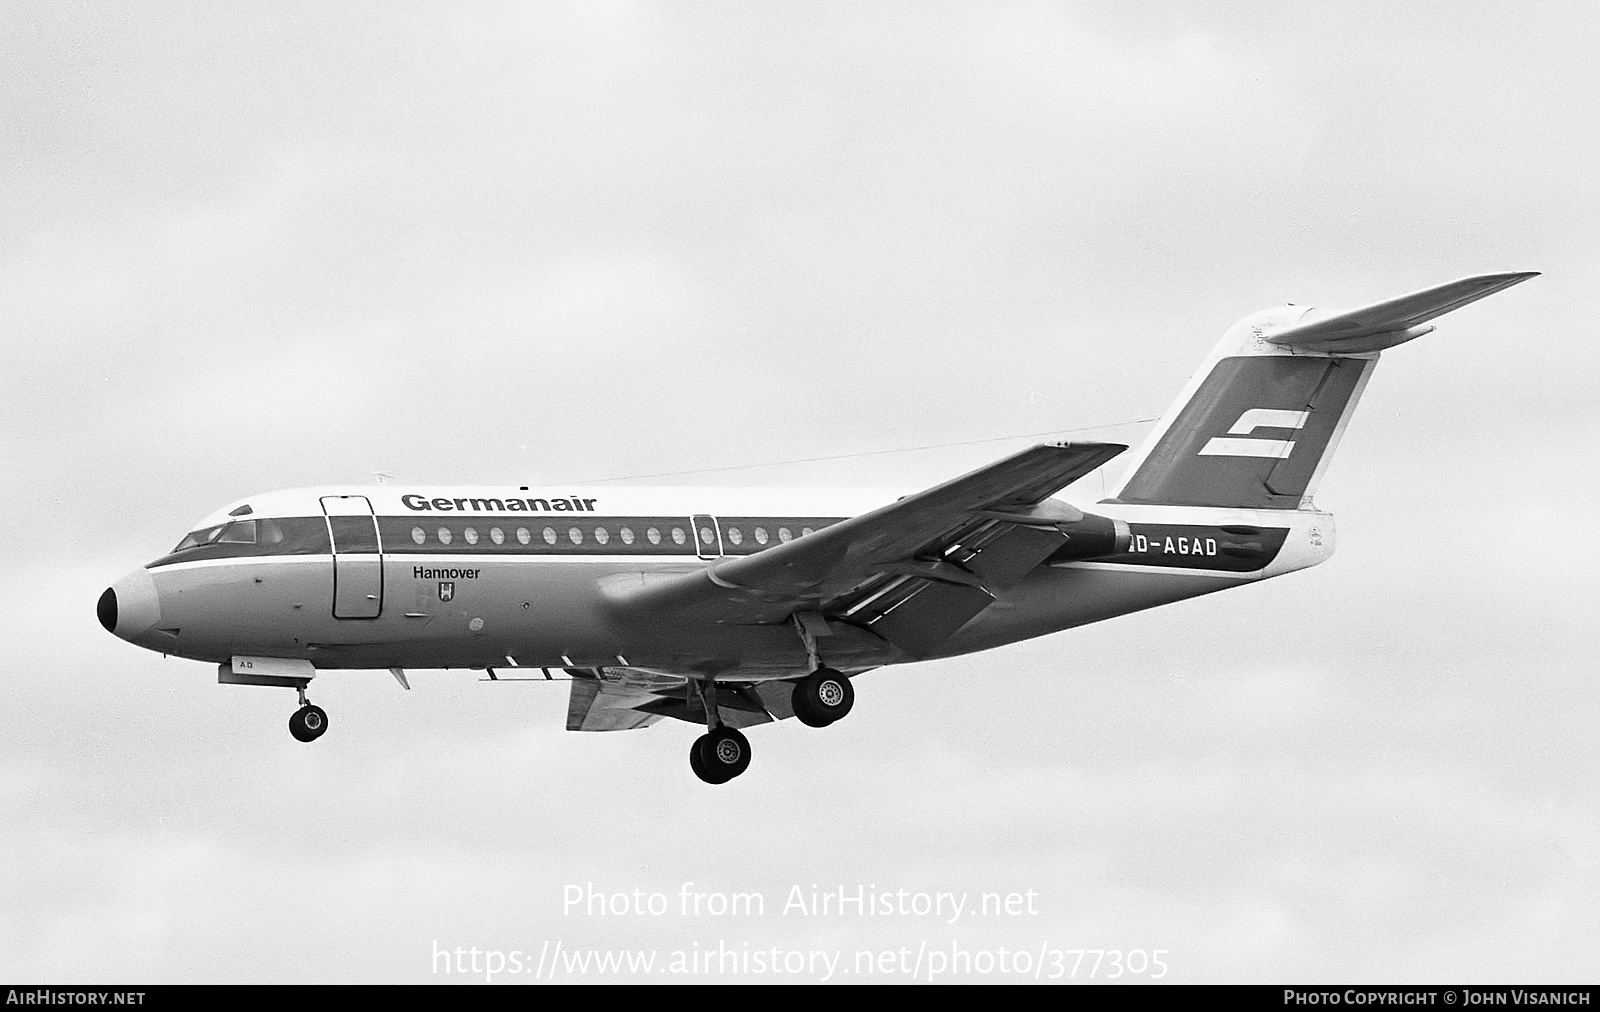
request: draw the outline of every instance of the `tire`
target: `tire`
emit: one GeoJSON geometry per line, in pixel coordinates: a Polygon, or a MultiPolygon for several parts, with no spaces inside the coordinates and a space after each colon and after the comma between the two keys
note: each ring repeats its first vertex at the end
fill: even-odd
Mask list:
{"type": "Polygon", "coordinates": [[[795,683],[791,701],[797,718],[809,726],[818,727],[827,726],[847,715],[853,706],[854,696],[853,686],[847,677],[832,669],[821,668],[795,683]]]}
{"type": "Polygon", "coordinates": [[[317,739],[327,730],[328,720],[326,712],[318,706],[307,704],[294,712],[289,719],[289,729],[292,736],[298,741],[308,743],[317,739]]]}
{"type": "Polygon", "coordinates": [[[690,766],[695,775],[704,782],[711,784],[721,783],[706,768],[701,757],[701,752],[705,736],[703,735],[693,741],[689,750],[690,766]]]}
{"type": "Polygon", "coordinates": [[[819,728],[828,726],[831,722],[827,717],[816,712],[808,702],[806,695],[797,681],[791,697],[791,706],[797,719],[808,727],[819,728]]]}
{"type": "Polygon", "coordinates": [[[701,778],[710,783],[724,783],[742,774],[749,766],[751,751],[748,741],[742,733],[735,729],[727,727],[721,727],[697,739],[696,751],[703,773],[701,778]]]}

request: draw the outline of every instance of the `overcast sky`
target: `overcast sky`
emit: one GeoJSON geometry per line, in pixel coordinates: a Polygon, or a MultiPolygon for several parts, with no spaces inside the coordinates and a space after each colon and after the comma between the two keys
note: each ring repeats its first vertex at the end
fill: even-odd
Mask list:
{"type": "MultiPolygon", "coordinates": [[[[435,981],[430,946],[843,949],[1164,949],[1169,981],[1591,981],[1600,975],[1600,696],[1592,647],[1600,525],[1594,296],[1600,276],[1598,17],[1589,3],[1311,4],[672,4],[140,6],[12,3],[0,8],[0,546],[0,658],[9,715],[0,743],[0,977],[45,981],[435,981]],[[711,789],[688,773],[689,724],[605,736],[564,732],[565,685],[480,683],[465,672],[415,674],[408,694],[380,671],[317,680],[333,729],[311,748],[287,735],[288,692],[217,685],[212,667],[147,653],[105,634],[93,618],[96,595],[224,502],[276,487],[367,482],[380,470],[409,483],[570,482],[1058,432],[1135,442],[1234,319],[1287,300],[1337,310],[1491,269],[1545,275],[1442,320],[1437,334],[1385,354],[1318,498],[1340,517],[1338,556],[1320,569],[980,655],[866,674],[851,719],[820,732],[790,722],[753,731],[754,765],[735,783],[711,789]],[[793,884],[962,893],[1035,891],[1036,914],[974,920],[782,916],[793,884]],[[563,916],[566,885],[677,895],[684,884],[765,895],[764,918],[563,916]]],[[[1028,444],[1020,439],[671,479],[677,483],[928,485],[1028,444]]]]}

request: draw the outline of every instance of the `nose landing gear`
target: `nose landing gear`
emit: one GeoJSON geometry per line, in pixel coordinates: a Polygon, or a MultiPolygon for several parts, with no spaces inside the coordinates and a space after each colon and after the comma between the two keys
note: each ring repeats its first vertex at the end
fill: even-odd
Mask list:
{"type": "Polygon", "coordinates": [[[299,741],[308,743],[315,740],[325,732],[327,727],[327,715],[323,709],[315,705],[308,704],[295,711],[289,719],[289,729],[292,736],[299,741]]]}
{"type": "Polygon", "coordinates": [[[296,689],[300,706],[289,719],[289,732],[298,741],[309,744],[326,732],[329,718],[323,709],[310,703],[307,697],[307,687],[316,673],[310,661],[280,658],[249,656],[235,656],[231,662],[221,662],[218,667],[218,681],[222,684],[248,685],[296,689]]]}
{"type": "Polygon", "coordinates": [[[328,720],[326,712],[320,707],[309,703],[306,696],[305,686],[300,684],[297,688],[301,706],[289,717],[289,729],[291,734],[297,741],[308,743],[317,739],[327,730],[328,720]]]}

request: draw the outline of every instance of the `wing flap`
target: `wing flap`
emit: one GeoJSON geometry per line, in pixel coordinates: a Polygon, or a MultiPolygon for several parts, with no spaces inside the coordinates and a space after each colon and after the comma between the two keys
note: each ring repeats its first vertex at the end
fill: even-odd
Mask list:
{"type": "Polygon", "coordinates": [[[982,588],[963,586],[926,581],[890,610],[868,621],[867,626],[875,633],[914,657],[924,657],[992,603],[994,598],[982,588]]]}
{"type": "Polygon", "coordinates": [[[567,730],[580,731],[608,731],[636,729],[654,724],[662,719],[662,715],[640,710],[639,707],[660,698],[650,692],[633,692],[620,690],[594,677],[582,677],[575,674],[570,684],[567,730]]]}
{"type": "MultiPolygon", "coordinates": [[[[630,730],[648,726],[668,717],[703,725],[704,711],[698,700],[690,701],[685,678],[642,669],[619,668],[566,669],[571,676],[567,729],[577,731],[603,731],[630,730]]],[[[793,688],[787,683],[770,693],[758,684],[719,683],[717,697],[718,716],[724,724],[740,729],[793,715],[787,698],[793,688]]]]}
{"type": "Polygon", "coordinates": [[[1308,321],[1263,336],[1268,343],[1309,351],[1354,354],[1383,350],[1431,332],[1428,321],[1536,276],[1539,272],[1513,272],[1472,276],[1332,316],[1308,321]]]}

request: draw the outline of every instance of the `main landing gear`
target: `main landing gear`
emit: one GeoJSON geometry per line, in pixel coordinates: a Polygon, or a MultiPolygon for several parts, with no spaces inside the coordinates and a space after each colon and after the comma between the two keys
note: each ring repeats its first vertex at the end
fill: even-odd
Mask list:
{"type": "Polygon", "coordinates": [[[801,722],[812,727],[824,727],[840,719],[849,713],[854,701],[854,691],[849,679],[838,671],[825,666],[817,640],[819,636],[831,635],[826,618],[817,613],[795,613],[791,619],[806,651],[811,674],[795,682],[791,698],[792,709],[801,722]]]}
{"type": "Polygon", "coordinates": [[[706,715],[707,732],[695,740],[690,749],[690,767],[702,781],[711,784],[726,783],[744,772],[749,766],[751,755],[750,743],[739,730],[723,725],[718,715],[716,700],[716,684],[714,678],[690,681],[692,691],[698,693],[706,715]]]}
{"type": "MultiPolygon", "coordinates": [[[[708,730],[692,743],[689,755],[691,770],[703,781],[710,784],[724,784],[746,771],[752,758],[748,739],[738,730],[721,724],[715,700],[716,686],[713,679],[690,681],[690,695],[697,693],[704,708],[708,730]]],[[[854,692],[850,680],[838,671],[823,666],[794,684],[792,704],[796,716],[810,727],[824,727],[846,716],[853,706],[854,692]]]]}
{"type": "Polygon", "coordinates": [[[297,741],[308,743],[317,739],[327,730],[328,720],[326,712],[320,707],[308,702],[304,684],[297,687],[301,706],[289,718],[289,729],[291,734],[297,741]]]}
{"type": "Polygon", "coordinates": [[[690,680],[690,693],[699,693],[699,700],[706,710],[706,732],[690,746],[690,768],[696,776],[709,783],[727,783],[750,767],[750,741],[735,727],[728,727],[717,714],[717,678],[690,680]]]}
{"type": "MultiPolygon", "coordinates": [[[[849,678],[840,672],[824,665],[816,641],[817,633],[828,634],[826,619],[816,614],[796,614],[793,618],[795,628],[805,647],[812,673],[794,683],[791,698],[792,710],[801,722],[812,727],[825,727],[846,716],[854,704],[854,690],[849,678]]],[[[714,677],[690,679],[686,692],[691,706],[697,693],[705,714],[707,732],[694,741],[690,749],[690,766],[697,777],[710,784],[723,784],[743,773],[749,766],[751,755],[749,742],[740,731],[722,724],[716,700],[717,685],[714,677]]]]}
{"type": "Polygon", "coordinates": [[[847,715],[853,706],[854,690],[849,679],[838,671],[823,666],[795,683],[791,699],[791,704],[797,718],[810,727],[825,727],[847,715]]]}
{"type": "Polygon", "coordinates": [[[694,741],[690,750],[690,766],[699,778],[710,784],[722,784],[738,776],[748,768],[751,756],[749,742],[741,732],[733,728],[722,726],[711,730],[694,741]]]}

